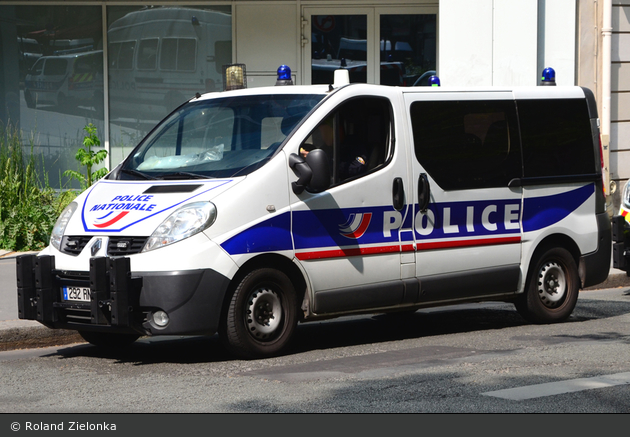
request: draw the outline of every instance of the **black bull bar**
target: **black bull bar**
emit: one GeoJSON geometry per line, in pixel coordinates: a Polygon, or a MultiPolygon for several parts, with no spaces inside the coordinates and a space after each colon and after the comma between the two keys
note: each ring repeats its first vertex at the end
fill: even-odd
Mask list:
{"type": "Polygon", "coordinates": [[[75,324],[66,317],[66,310],[89,310],[89,320],[82,321],[81,325],[104,326],[127,328],[140,324],[132,318],[139,306],[139,298],[142,278],[132,278],[129,257],[103,257],[91,258],[89,276],[84,272],[78,272],[55,270],[55,256],[22,255],[16,258],[16,265],[18,300],[18,315],[19,319],[36,320],[49,327],[62,327],[75,324]],[[75,301],[63,301],[61,288],[65,286],[74,286],[89,287],[91,302],[75,301]]]}

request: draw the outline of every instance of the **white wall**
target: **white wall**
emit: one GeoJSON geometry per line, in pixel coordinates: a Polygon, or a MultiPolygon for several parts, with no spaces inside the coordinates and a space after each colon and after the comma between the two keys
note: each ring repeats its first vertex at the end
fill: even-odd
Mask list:
{"type": "Polygon", "coordinates": [[[543,68],[552,67],[556,72],[556,84],[561,85],[575,85],[576,81],[576,19],[577,9],[576,0],[539,0],[539,36],[538,59],[538,72],[542,73],[543,68]]]}
{"type": "Polygon", "coordinates": [[[493,0],[441,0],[439,5],[438,68],[438,74],[443,86],[458,86],[493,85],[492,47],[493,37],[493,0]]]}
{"type": "Polygon", "coordinates": [[[275,85],[278,66],[285,64],[290,67],[295,81],[299,66],[299,45],[297,37],[297,7],[296,3],[276,4],[264,4],[262,2],[254,4],[234,4],[235,30],[235,62],[246,64],[246,71],[248,79],[248,87],[275,85]]]}
{"type": "Polygon", "coordinates": [[[540,76],[537,71],[538,23],[538,0],[494,0],[493,29],[493,85],[498,86],[534,86],[538,84],[540,76]]]}
{"type": "Polygon", "coordinates": [[[502,85],[525,86],[539,85],[542,69],[548,66],[555,68],[558,85],[573,85],[575,80],[576,22],[576,0],[441,0],[439,22],[439,74],[443,85],[470,86],[502,85]]]}

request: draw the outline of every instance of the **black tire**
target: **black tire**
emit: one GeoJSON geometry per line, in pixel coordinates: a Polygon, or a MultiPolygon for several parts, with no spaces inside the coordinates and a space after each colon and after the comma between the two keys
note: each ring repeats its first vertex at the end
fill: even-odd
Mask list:
{"type": "Polygon", "coordinates": [[[121,349],[127,347],[137,340],[141,336],[134,334],[108,333],[88,331],[79,331],[79,333],[83,339],[95,346],[108,349],[121,349]]]}
{"type": "Polygon", "coordinates": [[[543,250],[540,255],[533,260],[527,279],[525,291],[515,303],[518,312],[529,322],[540,324],[561,322],[567,320],[576,306],[580,285],[578,270],[575,260],[567,250],[563,248],[556,247],[543,250]]]}
{"type": "Polygon", "coordinates": [[[244,277],[237,286],[231,298],[220,334],[222,340],[231,351],[239,357],[248,359],[270,357],[278,354],[284,350],[292,339],[298,320],[298,304],[294,287],[290,279],[283,273],[277,270],[269,268],[261,268],[251,272],[244,277]]]}

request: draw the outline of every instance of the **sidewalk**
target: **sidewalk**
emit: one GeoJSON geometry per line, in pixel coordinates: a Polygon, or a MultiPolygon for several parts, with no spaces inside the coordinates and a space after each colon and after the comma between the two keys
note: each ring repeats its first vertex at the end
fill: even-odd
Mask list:
{"type": "MultiPolygon", "coordinates": [[[[5,275],[0,291],[3,294],[9,294],[2,296],[2,304],[6,307],[0,318],[0,351],[29,348],[53,346],[82,342],[84,341],[75,331],[59,330],[52,330],[35,321],[18,319],[17,308],[17,289],[15,285],[14,269],[4,273],[11,276],[8,280],[5,275]]],[[[0,250],[0,261],[14,258],[25,253],[0,250]]],[[[29,254],[38,252],[25,252],[29,254]]]]}
{"type": "MultiPolygon", "coordinates": [[[[8,320],[0,320],[0,351],[27,348],[57,346],[85,341],[75,331],[61,330],[55,330],[47,328],[36,321],[28,320],[19,320],[17,314],[17,295],[15,295],[15,317],[8,320]]],[[[586,293],[590,290],[624,287],[630,288],[630,277],[623,271],[611,268],[607,280],[600,284],[583,290],[582,293],[586,293]]],[[[24,253],[0,250],[0,260],[12,259],[24,253]]],[[[13,292],[17,293],[17,290],[8,290],[9,293],[13,292]]]]}

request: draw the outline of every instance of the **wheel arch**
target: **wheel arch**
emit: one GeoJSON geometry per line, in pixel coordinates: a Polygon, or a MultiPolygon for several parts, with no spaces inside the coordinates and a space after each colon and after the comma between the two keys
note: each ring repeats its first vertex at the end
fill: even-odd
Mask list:
{"type": "MultiPolygon", "coordinates": [[[[540,241],[533,252],[528,264],[528,268],[525,280],[525,289],[527,289],[527,285],[531,276],[531,272],[541,255],[548,250],[555,247],[565,248],[570,253],[576,264],[576,267],[580,265],[581,252],[576,242],[570,237],[564,234],[553,234],[547,236],[540,241]]],[[[583,282],[582,273],[580,270],[580,281],[583,282]]]]}
{"type": "Polygon", "coordinates": [[[280,271],[287,275],[289,279],[292,283],[297,294],[296,299],[301,303],[304,297],[306,290],[306,281],[300,269],[287,257],[273,253],[262,254],[251,259],[241,266],[230,282],[223,300],[221,312],[221,324],[224,323],[232,296],[237,286],[248,274],[257,269],[262,268],[272,268],[280,271]]]}

